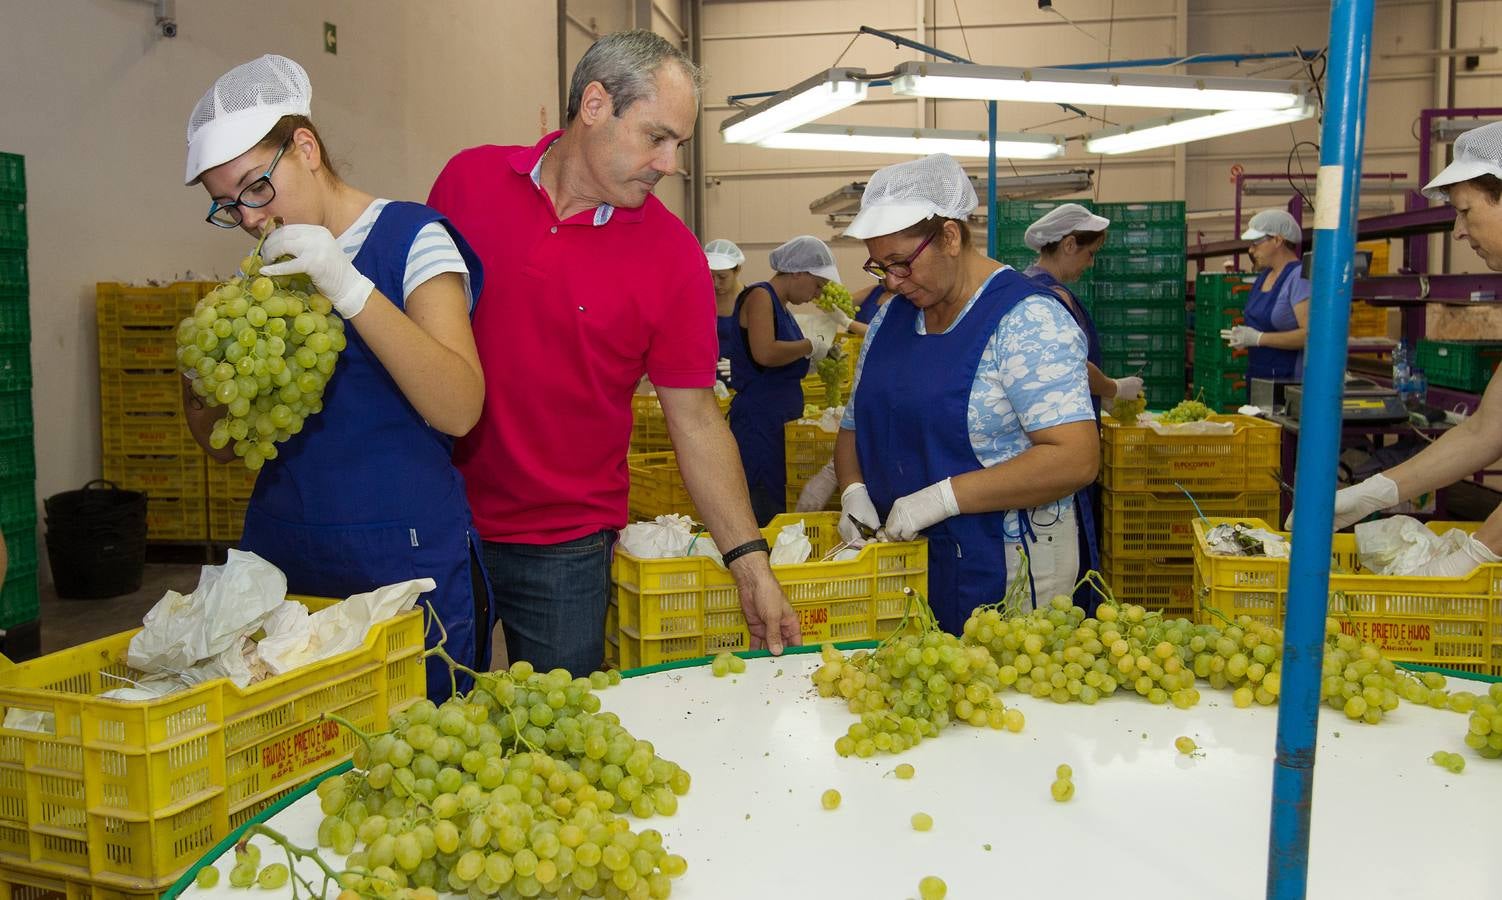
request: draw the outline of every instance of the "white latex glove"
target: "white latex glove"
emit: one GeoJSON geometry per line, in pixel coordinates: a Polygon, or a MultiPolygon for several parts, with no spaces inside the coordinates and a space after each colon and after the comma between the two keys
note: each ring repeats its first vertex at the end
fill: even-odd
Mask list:
{"type": "Polygon", "coordinates": [[[1445,556],[1432,560],[1409,573],[1411,575],[1430,576],[1461,577],[1469,574],[1482,564],[1502,562],[1502,558],[1472,535],[1461,548],[1445,556]]]}
{"type": "Polygon", "coordinates": [[[885,525],[885,531],[892,540],[905,541],[915,539],[921,531],[948,518],[960,514],[950,479],[946,478],[917,492],[902,497],[894,502],[885,525]]]}
{"type": "Polygon", "coordinates": [[[847,332],[854,319],[846,314],[841,310],[837,308],[831,308],[825,312],[830,319],[838,325],[839,331],[841,333],[847,332]]]}
{"type": "Polygon", "coordinates": [[[1226,340],[1232,349],[1241,349],[1259,346],[1262,335],[1261,331],[1246,325],[1236,325],[1228,329],[1221,330],[1221,337],[1226,340]]]}
{"type": "Polygon", "coordinates": [[[807,339],[810,341],[812,348],[811,352],[807,357],[815,363],[822,361],[828,353],[831,345],[831,339],[825,335],[818,333],[807,335],[807,339]]]}
{"type": "Polygon", "coordinates": [[[306,274],[321,293],[328,297],[337,312],[348,320],[361,312],[374,289],[373,282],[358,272],[329,230],[321,226],[294,224],[278,228],[267,237],[262,247],[263,259],[276,259],[287,254],[294,259],[263,266],[260,273],[270,275],[306,274]]]}
{"type": "MultiPolygon", "coordinates": [[[[1381,472],[1364,481],[1338,491],[1335,496],[1333,526],[1338,531],[1348,527],[1364,519],[1369,515],[1397,504],[1400,499],[1396,483],[1381,472]]],[[[1294,511],[1290,510],[1284,529],[1292,531],[1294,523],[1294,511]]]]}
{"type": "Polygon", "coordinates": [[[731,363],[729,359],[721,357],[717,362],[716,370],[719,379],[728,383],[731,378],[731,363]]]}
{"type": "Polygon", "coordinates": [[[808,481],[801,492],[795,508],[797,512],[812,512],[822,510],[839,486],[832,459],[808,481]]]}
{"type": "Polygon", "coordinates": [[[881,520],[863,483],[852,483],[841,494],[841,516],[838,526],[838,530],[843,540],[850,542],[864,542],[863,536],[850,520],[852,517],[869,528],[880,528],[881,520]]]}
{"type": "Polygon", "coordinates": [[[1116,388],[1114,399],[1120,401],[1130,401],[1135,399],[1141,394],[1144,383],[1141,378],[1134,376],[1129,376],[1114,380],[1116,388]]]}

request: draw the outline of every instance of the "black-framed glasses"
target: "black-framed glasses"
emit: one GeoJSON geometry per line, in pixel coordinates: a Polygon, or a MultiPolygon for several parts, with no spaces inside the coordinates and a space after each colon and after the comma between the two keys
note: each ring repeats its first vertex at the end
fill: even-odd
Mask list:
{"type": "Polygon", "coordinates": [[[884,264],[869,258],[861,268],[878,280],[884,280],[889,276],[900,278],[906,278],[912,274],[912,264],[940,232],[936,231],[923,241],[907,259],[889,264],[884,264]]]}
{"type": "Polygon", "coordinates": [[[242,221],[241,207],[250,208],[264,207],[275,199],[276,192],[270,177],[291,141],[290,135],[277,152],[264,173],[241,190],[234,201],[222,204],[216,201],[212,203],[206,221],[218,227],[229,229],[239,227],[242,221]]]}

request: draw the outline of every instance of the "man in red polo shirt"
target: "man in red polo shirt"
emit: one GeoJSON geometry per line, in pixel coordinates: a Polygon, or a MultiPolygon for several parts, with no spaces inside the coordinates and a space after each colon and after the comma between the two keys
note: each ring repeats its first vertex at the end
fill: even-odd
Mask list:
{"type": "Polygon", "coordinates": [[[601,37],[580,60],[571,80],[566,127],[531,146],[480,146],[455,155],[437,179],[428,201],[463,233],[486,265],[487,279],[472,322],[487,385],[481,422],[456,447],[455,458],[466,484],[511,658],[585,674],[601,665],[612,546],[627,518],[628,454],[634,388],[645,373],[657,388],[685,484],[736,580],[755,648],[799,644],[799,622],[770,569],[766,545],[756,527],[738,452],[712,392],[718,355],[713,287],[706,260],[693,234],[651,194],[658,180],[678,169],[678,152],[692,135],[698,107],[699,70],[687,57],[655,33],[634,30],[601,37]]]}

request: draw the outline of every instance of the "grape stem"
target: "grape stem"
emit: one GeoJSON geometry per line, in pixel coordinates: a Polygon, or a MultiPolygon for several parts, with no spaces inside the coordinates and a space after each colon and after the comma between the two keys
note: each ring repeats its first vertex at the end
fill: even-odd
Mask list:
{"type": "Polygon", "coordinates": [[[257,823],[249,827],[246,832],[246,837],[256,834],[263,835],[282,847],[287,855],[289,872],[292,882],[294,899],[301,896],[298,889],[300,885],[307,890],[310,897],[321,897],[327,895],[329,883],[339,884],[339,877],[341,873],[333,869],[316,850],[309,850],[296,846],[282,833],[265,824],[257,823]],[[321,889],[315,889],[309,881],[296,871],[295,860],[300,858],[312,860],[323,872],[325,879],[321,889]]]}

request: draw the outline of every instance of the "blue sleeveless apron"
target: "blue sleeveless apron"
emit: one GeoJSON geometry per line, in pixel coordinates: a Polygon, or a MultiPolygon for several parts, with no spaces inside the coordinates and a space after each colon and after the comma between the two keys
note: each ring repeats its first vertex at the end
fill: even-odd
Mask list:
{"type": "MultiPolygon", "coordinates": [[[[1266,289],[1266,276],[1259,277],[1246,302],[1244,312],[1245,324],[1259,331],[1265,332],[1284,330],[1273,322],[1272,316],[1279,297],[1289,278],[1298,278],[1302,268],[1301,263],[1286,264],[1270,290],[1266,289]]],[[[1300,351],[1296,350],[1258,346],[1248,348],[1248,377],[1276,378],[1292,378],[1296,376],[1300,351]]]]}
{"type": "MultiPolygon", "coordinates": [[[[353,325],[345,326],[346,345],[324,395],[322,412],[307,418],[304,430],[279,446],[278,459],[268,461],[258,477],[246,514],[241,549],[257,553],[285,572],[289,592],[340,598],[420,576],[434,578],[437,589],[419,598],[419,606],[430,602],[447,631],[446,649],[458,662],[481,672],[488,668],[493,607],[486,578],[473,579],[480,540],[473,528],[461,476],[450,461],[452,439],[425,423],[353,325]]],[[[409,249],[423,226],[436,221],[447,226],[469,269],[472,295],[480,295],[483,267],[466,242],[437,212],[418,203],[390,202],[382,210],[353,263],[397,308],[404,308],[403,284],[409,249]]],[[[427,666],[428,695],[437,702],[453,693],[447,665],[433,659],[427,666]]],[[[438,641],[438,628],[429,627],[429,646],[438,641]]],[[[459,676],[459,690],[468,690],[469,677],[459,676]]]]}
{"type": "Polygon", "coordinates": [[[880,298],[887,292],[883,283],[879,285],[868,295],[857,311],[854,321],[869,325],[872,320],[881,307],[880,298]]]}
{"type": "Polygon", "coordinates": [[[736,300],[735,310],[736,332],[730,355],[733,383],[737,392],[729,408],[729,425],[738,445],[749,488],[762,489],[780,505],[785,504],[786,482],[784,424],[800,417],[804,405],[801,381],[811,365],[806,358],[776,367],[763,367],[752,359],[747,332],[737,324],[747,295],[756,286],[765,289],[772,299],[775,339],[779,341],[799,341],[805,338],[794,318],[786,309],[770,283],[762,282],[747,287],[736,300]]]}

